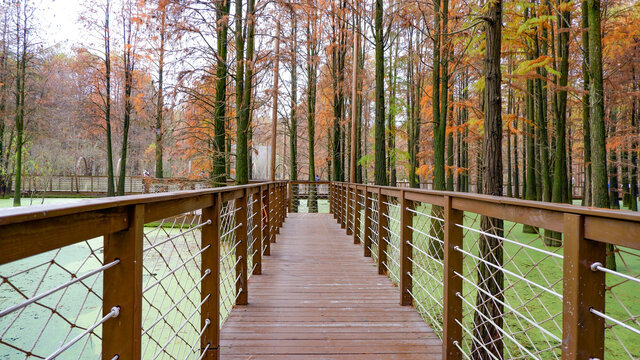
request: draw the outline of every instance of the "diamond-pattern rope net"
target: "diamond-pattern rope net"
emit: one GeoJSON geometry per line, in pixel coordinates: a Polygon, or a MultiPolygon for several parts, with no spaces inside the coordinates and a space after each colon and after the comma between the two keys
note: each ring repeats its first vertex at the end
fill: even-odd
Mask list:
{"type": "Polygon", "coordinates": [[[416,309],[439,337],[442,337],[443,295],[443,263],[441,249],[443,244],[442,235],[442,228],[443,224],[441,208],[418,202],[409,203],[409,213],[412,217],[411,229],[413,234],[411,244],[412,256],[411,260],[412,270],[411,277],[413,286],[410,293],[416,309]]]}
{"type": "MultiPolygon", "coordinates": [[[[95,274],[67,286],[64,286],[84,275],[99,270],[103,265],[103,236],[64,247],[19,260],[0,266],[0,313],[15,307],[15,310],[0,316],[0,359],[41,359],[46,358],[97,323],[103,318],[102,301],[103,271],[99,271],[95,274]],[[26,301],[60,287],[61,289],[25,306],[26,301]]],[[[64,352],[64,358],[74,359],[99,357],[101,350],[101,325],[92,330],[64,352]]]]}
{"type": "Polygon", "coordinates": [[[495,355],[501,348],[505,358],[514,359],[557,359],[561,358],[563,262],[561,234],[531,227],[526,225],[487,218],[483,222],[482,215],[465,213],[462,229],[463,233],[463,248],[457,250],[463,253],[463,291],[460,295],[463,308],[463,319],[457,319],[463,326],[463,341],[461,348],[465,354],[471,356],[475,353],[495,355]]]}
{"type": "Polygon", "coordinates": [[[640,292],[640,251],[620,246],[611,246],[607,248],[608,264],[604,264],[599,269],[606,272],[605,311],[605,357],[616,359],[640,359],[640,302],[637,297],[640,292]],[[613,265],[611,259],[616,259],[613,265]]]}
{"type": "Polygon", "coordinates": [[[200,235],[201,213],[199,211],[161,220],[158,224],[147,224],[149,230],[145,231],[143,243],[144,250],[143,257],[142,342],[142,358],[182,359],[190,350],[193,344],[199,341],[201,326],[200,309],[202,305],[200,285],[205,276],[210,276],[210,272],[203,272],[201,268],[201,254],[211,249],[201,247],[200,235]]]}

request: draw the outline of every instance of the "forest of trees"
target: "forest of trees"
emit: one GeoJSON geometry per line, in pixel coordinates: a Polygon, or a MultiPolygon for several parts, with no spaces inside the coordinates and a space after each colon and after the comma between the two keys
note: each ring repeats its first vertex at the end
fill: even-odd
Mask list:
{"type": "Polygon", "coordinates": [[[268,172],[269,164],[252,164],[258,149],[277,145],[276,178],[311,180],[316,178],[395,185],[400,182],[442,190],[471,191],[556,202],[569,202],[578,193],[586,206],[619,207],[619,198],[628,209],[638,210],[638,140],[640,129],[640,2],[548,0],[476,2],[445,0],[398,1],[394,0],[349,1],[341,0],[260,1],[91,0],[83,3],[78,23],[82,26],[81,40],[68,47],[47,44],[47,29],[40,27],[42,0],[3,2],[0,9],[0,170],[2,186],[19,187],[22,174],[73,174],[109,176],[109,195],[124,194],[124,175],[141,175],[144,168],[154,177],[210,178],[214,185],[249,182],[256,167],[268,172]]]}

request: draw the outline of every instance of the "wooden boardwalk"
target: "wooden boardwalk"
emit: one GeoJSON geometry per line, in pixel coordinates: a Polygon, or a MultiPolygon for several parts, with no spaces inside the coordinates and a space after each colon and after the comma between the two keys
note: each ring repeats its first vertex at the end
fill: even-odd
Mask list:
{"type": "Polygon", "coordinates": [[[377,274],[377,269],[371,260],[363,257],[362,247],[353,244],[353,238],[346,235],[330,214],[290,214],[268,256],[263,258],[262,275],[252,276],[249,282],[249,305],[235,307],[221,331],[221,359],[441,359],[441,341],[425,323],[413,307],[399,306],[399,291],[388,278],[377,274]]]}

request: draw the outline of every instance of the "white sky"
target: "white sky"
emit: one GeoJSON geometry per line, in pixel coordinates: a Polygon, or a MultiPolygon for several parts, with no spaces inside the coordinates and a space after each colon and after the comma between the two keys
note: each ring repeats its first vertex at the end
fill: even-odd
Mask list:
{"type": "Polygon", "coordinates": [[[37,9],[36,14],[36,18],[39,23],[40,33],[46,45],[51,46],[58,43],[66,50],[70,49],[74,44],[78,42],[83,38],[82,33],[84,30],[78,22],[83,2],[82,0],[42,0],[35,3],[37,9]]]}

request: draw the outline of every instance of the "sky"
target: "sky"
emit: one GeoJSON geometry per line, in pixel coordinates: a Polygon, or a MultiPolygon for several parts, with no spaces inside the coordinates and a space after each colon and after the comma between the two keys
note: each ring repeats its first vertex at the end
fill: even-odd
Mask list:
{"type": "Polygon", "coordinates": [[[84,29],[78,21],[82,7],[83,0],[42,0],[35,3],[37,8],[36,17],[39,22],[40,32],[46,45],[51,46],[59,43],[66,50],[71,49],[74,43],[82,41],[84,29]]]}

